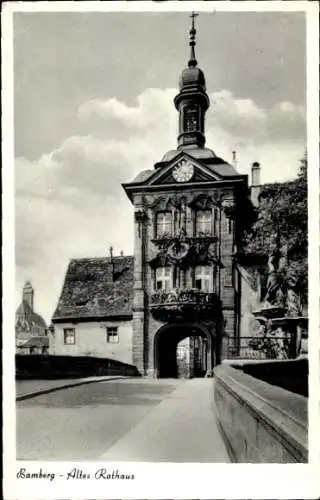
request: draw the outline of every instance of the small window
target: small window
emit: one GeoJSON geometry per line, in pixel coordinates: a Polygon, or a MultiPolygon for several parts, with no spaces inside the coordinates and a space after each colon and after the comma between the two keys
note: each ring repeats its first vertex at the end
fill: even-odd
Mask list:
{"type": "Polygon", "coordinates": [[[66,328],[68,329],[64,329],[64,344],[67,345],[74,345],[75,343],[75,329],[73,328],[66,328]]]}
{"type": "Polygon", "coordinates": [[[162,268],[157,268],[156,273],[156,289],[159,290],[167,290],[171,289],[172,275],[171,271],[171,267],[160,267],[162,268]]]}
{"type": "Polygon", "coordinates": [[[212,214],[211,210],[202,210],[196,212],[196,235],[203,233],[207,234],[211,234],[212,232],[212,214]]]}
{"type": "Polygon", "coordinates": [[[170,212],[161,212],[157,214],[156,237],[160,237],[164,234],[172,234],[172,213],[170,212]]]}
{"type": "Polygon", "coordinates": [[[107,327],[106,332],[106,339],[108,343],[114,343],[112,344],[119,343],[119,338],[118,327],[107,327]]]}

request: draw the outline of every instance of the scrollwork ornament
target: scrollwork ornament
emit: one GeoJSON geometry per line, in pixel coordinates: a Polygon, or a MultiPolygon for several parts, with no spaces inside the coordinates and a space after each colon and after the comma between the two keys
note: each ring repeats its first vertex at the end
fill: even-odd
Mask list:
{"type": "Polygon", "coordinates": [[[224,212],[226,216],[230,218],[234,216],[235,212],[235,208],[236,208],[234,199],[232,198],[226,198],[222,200],[221,205],[224,212]]]}
{"type": "Polygon", "coordinates": [[[216,257],[216,244],[214,243],[210,243],[208,246],[208,251],[207,249],[208,255],[208,257],[211,259],[215,259],[216,257]]]}
{"type": "Polygon", "coordinates": [[[180,241],[177,242],[172,244],[171,244],[168,249],[168,255],[173,261],[177,262],[181,262],[188,255],[189,249],[190,248],[188,244],[180,241]]]}

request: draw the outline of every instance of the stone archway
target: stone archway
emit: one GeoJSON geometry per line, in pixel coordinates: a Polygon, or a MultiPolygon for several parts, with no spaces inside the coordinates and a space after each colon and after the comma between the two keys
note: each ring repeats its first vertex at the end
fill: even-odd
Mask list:
{"type": "Polygon", "coordinates": [[[200,325],[189,324],[166,324],[157,331],[154,338],[154,373],[157,378],[178,378],[177,346],[179,342],[188,337],[201,337],[206,339],[207,347],[207,352],[206,367],[207,371],[212,371],[214,364],[214,350],[215,342],[212,333],[206,328],[200,325]]]}

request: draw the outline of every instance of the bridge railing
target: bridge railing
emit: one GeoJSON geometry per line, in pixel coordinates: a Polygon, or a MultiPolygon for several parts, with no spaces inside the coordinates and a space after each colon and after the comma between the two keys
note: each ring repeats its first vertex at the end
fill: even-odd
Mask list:
{"type": "Polygon", "coordinates": [[[261,337],[251,336],[236,338],[226,337],[223,342],[224,359],[241,359],[246,360],[253,359],[258,360],[271,359],[289,359],[295,357],[294,340],[293,336],[289,335],[270,335],[261,337]]]}

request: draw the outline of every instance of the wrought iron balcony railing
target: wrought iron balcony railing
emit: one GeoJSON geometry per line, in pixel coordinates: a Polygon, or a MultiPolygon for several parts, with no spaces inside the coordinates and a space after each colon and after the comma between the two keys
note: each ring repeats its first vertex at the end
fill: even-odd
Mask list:
{"type": "Polygon", "coordinates": [[[217,294],[196,289],[174,289],[172,290],[160,290],[153,293],[150,298],[150,308],[154,317],[167,321],[171,319],[184,319],[189,315],[193,317],[197,316],[201,316],[202,319],[210,318],[217,309],[219,300],[217,294]]]}

